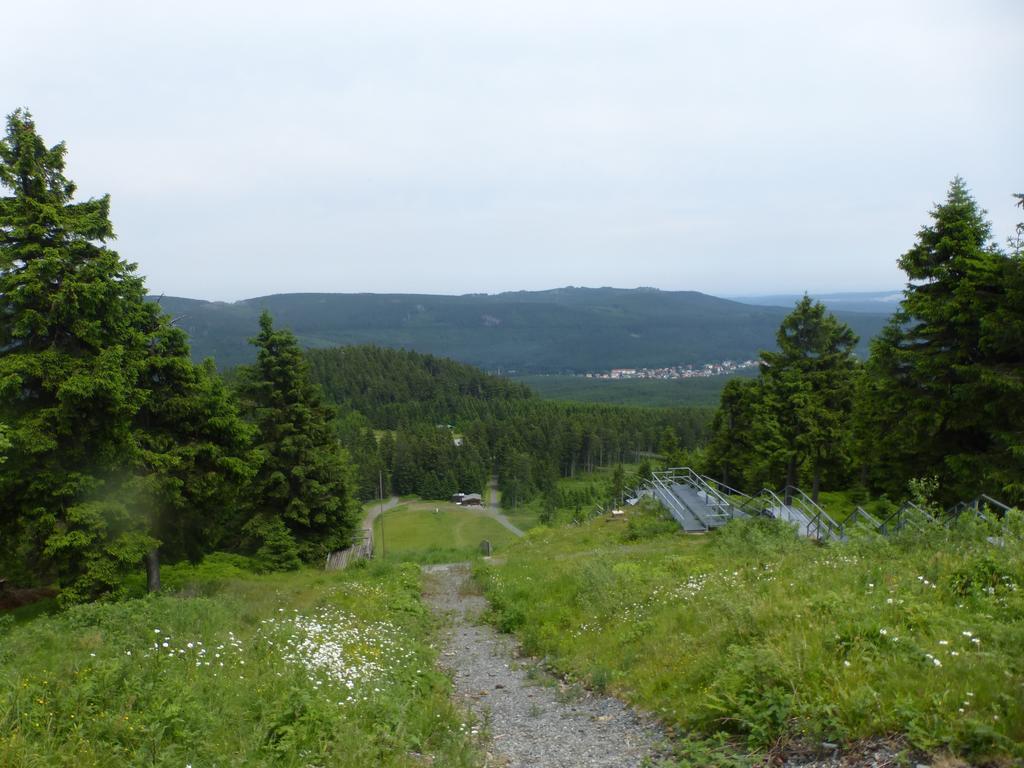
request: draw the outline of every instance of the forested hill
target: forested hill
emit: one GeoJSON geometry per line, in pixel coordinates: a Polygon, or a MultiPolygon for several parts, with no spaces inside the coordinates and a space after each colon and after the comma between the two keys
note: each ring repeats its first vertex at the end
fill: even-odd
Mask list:
{"type": "Polygon", "coordinates": [[[476,417],[495,402],[527,399],[535,396],[527,386],[489,375],[478,369],[452,360],[405,350],[391,350],[369,345],[312,350],[307,352],[313,377],[328,398],[346,411],[358,411],[377,427],[387,429],[424,422],[435,424],[476,417]]]}
{"type": "MultiPolygon", "coordinates": [[[[404,294],[282,294],[229,303],[209,302],[162,296],[160,304],[190,336],[192,352],[197,359],[213,356],[221,368],[252,360],[252,350],[246,340],[254,335],[260,310],[267,308],[282,326],[291,328],[305,347],[318,348],[361,343],[409,349],[455,359],[487,370],[526,373],[580,372],[620,367],[652,367],[755,357],[759,350],[774,347],[774,333],[789,309],[745,304],[690,291],[567,287],[548,291],[450,296],[404,294]]],[[[886,322],[886,314],[837,313],[861,338],[861,352],[886,322]]]]}
{"type": "Polygon", "coordinates": [[[338,435],[354,460],[358,495],[372,499],[381,481],[396,494],[414,493],[429,498],[446,498],[458,490],[482,490],[488,477],[497,472],[502,490],[521,502],[539,493],[553,499],[558,476],[570,476],[579,471],[635,459],[666,447],[670,450],[691,448],[701,443],[712,414],[709,408],[649,408],[544,401],[524,386],[482,372],[468,365],[419,353],[368,346],[307,351],[312,377],[342,414],[338,435]]]}

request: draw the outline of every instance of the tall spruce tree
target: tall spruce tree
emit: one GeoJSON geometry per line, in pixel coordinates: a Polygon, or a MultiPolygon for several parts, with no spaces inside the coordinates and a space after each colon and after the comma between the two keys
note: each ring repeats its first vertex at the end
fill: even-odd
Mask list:
{"type": "MultiPolygon", "coordinates": [[[[1007,257],[1000,260],[1000,285],[1004,293],[993,312],[983,317],[981,325],[981,352],[982,358],[980,382],[985,394],[981,403],[991,442],[984,458],[985,488],[993,490],[1009,502],[1019,505],[1024,504],[1024,341],[1024,226],[1023,222],[1017,225],[1013,236],[1007,239],[1010,251],[1007,257]]],[[[1024,209],[1024,195],[1016,194],[1017,205],[1024,209]]]]}
{"type": "Polygon", "coordinates": [[[1020,261],[1003,254],[991,238],[991,227],[961,178],[952,181],[945,201],[931,211],[932,222],[919,231],[916,243],[898,262],[909,278],[899,314],[873,347],[873,370],[884,378],[877,388],[879,414],[896,418],[889,427],[878,463],[892,469],[888,485],[904,483],[911,477],[938,475],[942,500],[950,502],[982,492],[1017,495],[1021,484],[1012,477],[1023,469],[1020,455],[1022,354],[1019,335],[1022,313],[1019,284],[1020,261]]]}
{"type": "Polygon", "coordinates": [[[0,525],[0,568],[20,582],[59,579],[64,604],[119,592],[125,573],[149,561],[153,578],[162,536],[175,553],[197,555],[208,519],[230,498],[225,480],[249,475],[245,430],[208,370],[192,365],[182,331],[171,328],[157,305],[146,301],[143,279],[105,243],[114,237],[109,217],[109,197],[72,203],[76,185],[64,177],[65,145],[45,146],[29,113],[19,110],[8,117],[6,135],[0,143],[0,183],[14,194],[0,199],[0,417],[10,426],[10,460],[0,468],[0,495],[6,503],[0,525]]]}
{"type": "Polygon", "coordinates": [[[334,434],[332,410],[322,402],[321,394],[311,380],[308,365],[292,332],[274,329],[271,315],[265,311],[260,318],[260,334],[251,341],[258,349],[257,363],[241,371],[239,388],[245,410],[257,428],[256,442],[264,461],[253,483],[252,515],[246,529],[252,547],[267,560],[267,567],[289,567],[292,563],[284,534],[294,542],[295,551],[305,562],[318,562],[331,551],[350,544],[356,524],[355,479],[346,455],[334,434]]]}
{"type": "Polygon", "coordinates": [[[766,446],[776,446],[774,459],[786,466],[785,484],[787,488],[797,485],[799,468],[806,463],[811,475],[812,497],[816,499],[824,477],[831,476],[838,480],[847,470],[850,449],[848,422],[852,409],[857,363],[853,351],[858,339],[851,329],[826,312],[825,306],[805,296],[781,323],[777,336],[778,352],[761,352],[761,372],[764,382],[764,406],[758,427],[762,433],[761,441],[766,446]]]}
{"type": "Polygon", "coordinates": [[[769,479],[765,473],[765,463],[766,456],[763,429],[759,421],[763,419],[763,388],[761,380],[747,379],[732,379],[724,386],[720,399],[720,404],[711,424],[711,437],[708,443],[705,462],[708,472],[728,485],[747,492],[755,492],[769,479]]]}
{"type": "Polygon", "coordinates": [[[20,110],[8,116],[6,136],[0,143],[0,183],[14,194],[0,199],[0,415],[10,425],[11,454],[0,475],[0,494],[7,502],[2,538],[7,562],[21,580],[58,575],[67,600],[86,599],[117,588],[121,573],[155,545],[142,520],[130,510],[133,500],[124,488],[127,468],[137,457],[132,424],[147,395],[137,384],[145,363],[146,330],[155,323],[156,308],[144,302],[145,291],[134,265],[124,262],[104,244],[114,236],[109,219],[109,196],[72,203],[76,186],[63,175],[66,149],[63,143],[48,148],[37,133],[30,113],[20,110]]]}

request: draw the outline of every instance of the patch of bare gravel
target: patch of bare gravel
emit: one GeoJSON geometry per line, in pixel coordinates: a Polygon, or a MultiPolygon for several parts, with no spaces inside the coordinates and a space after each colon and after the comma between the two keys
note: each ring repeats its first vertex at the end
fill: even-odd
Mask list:
{"type": "Polygon", "coordinates": [[[425,566],[424,598],[436,613],[448,617],[441,662],[452,674],[456,696],[476,714],[490,739],[485,766],[507,768],[635,768],[653,764],[662,753],[663,737],[654,722],[639,715],[619,700],[562,684],[545,673],[535,660],[521,657],[514,639],[478,622],[487,602],[475,591],[467,564],[425,566]]]}

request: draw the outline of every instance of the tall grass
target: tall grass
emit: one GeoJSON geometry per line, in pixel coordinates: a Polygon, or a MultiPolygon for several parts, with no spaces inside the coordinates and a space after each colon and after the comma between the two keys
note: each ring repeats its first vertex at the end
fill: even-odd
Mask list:
{"type": "Polygon", "coordinates": [[[898,735],[923,752],[947,751],[978,760],[1006,761],[1024,756],[1024,588],[1021,516],[1015,513],[995,531],[967,521],[952,531],[939,526],[889,539],[869,535],[848,543],[823,546],[799,539],[787,525],[766,520],[736,521],[707,536],[685,538],[659,522],[659,513],[647,510],[624,524],[598,519],[582,527],[537,530],[507,551],[504,563],[476,565],[499,626],[519,634],[530,652],[543,655],[561,672],[617,692],[686,732],[710,738],[724,733],[754,753],[788,741],[840,741],[898,735]]]}
{"type": "Polygon", "coordinates": [[[342,573],[313,572],[257,577],[214,557],[209,566],[166,568],[165,580],[177,594],[81,607],[16,625],[9,618],[0,625],[0,766],[268,766],[361,766],[474,765],[474,753],[460,714],[449,704],[449,679],[435,670],[431,619],[419,599],[419,573],[416,566],[364,565],[342,573]]]}

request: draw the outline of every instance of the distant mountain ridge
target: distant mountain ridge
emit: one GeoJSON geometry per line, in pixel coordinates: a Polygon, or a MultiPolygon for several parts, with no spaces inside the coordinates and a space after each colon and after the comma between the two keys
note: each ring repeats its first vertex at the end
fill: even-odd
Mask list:
{"type": "MultiPolygon", "coordinates": [[[[222,368],[253,360],[254,354],[246,340],[257,333],[257,318],[264,307],[273,314],[277,326],[291,328],[304,346],[315,348],[368,343],[448,357],[491,371],[530,373],[585,372],[620,367],[653,367],[755,357],[760,349],[773,348],[775,332],[788,307],[755,305],[692,291],[569,287],[549,290],[451,296],[407,294],[280,294],[227,303],[172,297],[154,298],[190,336],[195,358],[213,357],[222,368]]],[[[835,313],[862,337],[862,350],[888,319],[887,312],[863,313],[841,310],[835,313]]]]}
{"type": "MultiPolygon", "coordinates": [[[[811,297],[826,304],[834,312],[849,311],[875,314],[879,313],[890,314],[896,310],[903,297],[902,288],[886,291],[833,293],[809,293],[811,297]]],[[[778,306],[791,307],[802,298],[802,294],[772,294],[763,295],[736,297],[733,300],[743,303],[764,306],[778,306]]]]}

